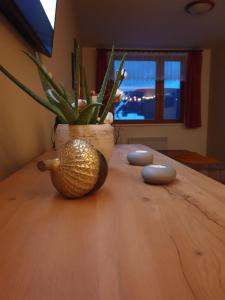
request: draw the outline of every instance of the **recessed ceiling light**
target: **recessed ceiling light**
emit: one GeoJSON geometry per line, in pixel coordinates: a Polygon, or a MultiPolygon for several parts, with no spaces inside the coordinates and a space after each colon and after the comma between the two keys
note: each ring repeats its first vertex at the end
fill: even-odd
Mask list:
{"type": "Polygon", "coordinates": [[[187,13],[191,14],[192,15],[199,15],[207,13],[213,9],[215,5],[215,3],[213,1],[209,0],[197,0],[199,1],[194,1],[186,5],[185,9],[187,13]]]}

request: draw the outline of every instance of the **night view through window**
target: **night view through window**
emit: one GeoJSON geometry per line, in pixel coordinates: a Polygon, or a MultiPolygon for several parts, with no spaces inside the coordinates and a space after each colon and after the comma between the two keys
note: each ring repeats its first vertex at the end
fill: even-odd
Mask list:
{"type": "MultiPolygon", "coordinates": [[[[123,82],[120,88],[124,93],[124,96],[122,100],[115,103],[114,116],[115,120],[126,121],[148,120],[153,121],[156,119],[156,109],[157,93],[156,89],[157,75],[157,62],[148,60],[126,60],[124,66],[127,73],[127,77],[123,82]]],[[[180,120],[180,77],[181,61],[164,61],[163,66],[164,70],[163,75],[164,80],[163,109],[163,120],[180,120]]],[[[120,60],[114,60],[114,77],[119,68],[120,60]]]]}
{"type": "Polygon", "coordinates": [[[180,87],[181,77],[181,62],[177,61],[165,61],[164,64],[164,107],[163,116],[164,120],[179,120],[180,118],[181,111],[180,104],[180,91],[181,85],[180,87]]]}

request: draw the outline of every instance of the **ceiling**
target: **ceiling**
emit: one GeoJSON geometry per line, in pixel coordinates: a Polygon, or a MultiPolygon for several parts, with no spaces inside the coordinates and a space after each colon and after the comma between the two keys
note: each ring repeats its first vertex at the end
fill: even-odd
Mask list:
{"type": "Polygon", "coordinates": [[[187,14],[184,9],[185,5],[190,1],[180,0],[113,0],[74,0],[76,9],[79,34],[80,36],[80,42],[83,46],[92,47],[111,47],[113,43],[118,48],[165,48],[169,49],[176,48],[208,48],[225,43],[225,0],[215,0],[216,4],[214,9],[209,14],[198,16],[192,16],[187,14]]]}

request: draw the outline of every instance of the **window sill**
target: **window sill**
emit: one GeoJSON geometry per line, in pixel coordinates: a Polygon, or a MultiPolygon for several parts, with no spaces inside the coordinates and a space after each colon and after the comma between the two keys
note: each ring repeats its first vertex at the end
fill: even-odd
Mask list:
{"type": "Polygon", "coordinates": [[[162,127],[163,126],[180,126],[178,127],[184,126],[184,123],[180,122],[176,122],[178,123],[114,123],[113,125],[116,127],[143,127],[150,126],[148,127],[158,126],[156,127],[160,126],[162,127]]]}

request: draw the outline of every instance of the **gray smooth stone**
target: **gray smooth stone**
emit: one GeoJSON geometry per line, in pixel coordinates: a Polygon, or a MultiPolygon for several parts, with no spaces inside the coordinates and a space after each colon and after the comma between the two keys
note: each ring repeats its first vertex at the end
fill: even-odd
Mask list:
{"type": "Polygon", "coordinates": [[[144,167],[141,174],[144,179],[144,180],[146,183],[164,185],[162,184],[167,184],[175,180],[176,176],[176,171],[172,166],[168,165],[157,165],[152,164],[144,167]]]}
{"type": "Polygon", "coordinates": [[[130,164],[140,166],[145,166],[152,163],[153,161],[153,155],[151,151],[147,150],[135,150],[137,151],[132,151],[127,154],[127,159],[130,164]]]}

